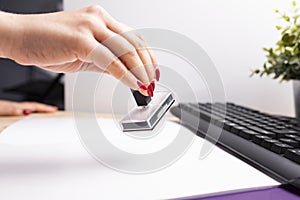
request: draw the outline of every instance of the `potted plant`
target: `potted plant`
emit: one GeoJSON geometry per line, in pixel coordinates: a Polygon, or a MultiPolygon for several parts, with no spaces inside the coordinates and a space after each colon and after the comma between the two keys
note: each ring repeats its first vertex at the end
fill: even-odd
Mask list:
{"type": "Polygon", "coordinates": [[[297,8],[296,2],[294,0],[292,3],[293,7],[293,11],[290,16],[277,10],[274,12],[278,13],[285,23],[285,26],[276,26],[276,29],[281,32],[281,37],[274,48],[262,48],[267,54],[266,56],[267,60],[263,65],[263,69],[257,69],[252,72],[252,74],[259,74],[260,76],[267,75],[273,75],[273,79],[280,79],[280,81],[287,81],[292,80],[293,82],[294,97],[295,103],[295,109],[297,118],[300,118],[300,24],[299,20],[300,14],[300,8],[297,8]]]}

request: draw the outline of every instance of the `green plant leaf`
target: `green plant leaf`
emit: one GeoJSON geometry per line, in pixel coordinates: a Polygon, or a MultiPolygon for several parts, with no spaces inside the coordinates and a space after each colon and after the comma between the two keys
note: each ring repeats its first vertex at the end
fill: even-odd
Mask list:
{"type": "Polygon", "coordinates": [[[285,46],[289,46],[292,45],[296,37],[294,36],[296,35],[292,35],[285,33],[282,37],[282,39],[281,39],[283,43],[285,46]]]}
{"type": "Polygon", "coordinates": [[[288,22],[290,22],[290,17],[286,15],[283,15],[283,19],[288,22]]]}
{"type": "MultiPolygon", "coordinates": [[[[300,17],[299,8],[294,8],[291,15],[288,13],[280,13],[279,10],[275,10],[275,12],[280,14],[286,25],[277,25],[276,29],[281,31],[281,36],[280,40],[276,42],[276,46],[269,48],[262,48],[266,53],[266,60],[263,65],[261,69],[257,69],[252,71],[251,76],[255,74],[260,75],[258,76],[271,75],[275,79],[280,79],[280,82],[285,81],[292,79],[300,79],[300,25],[297,21],[300,17]]],[[[296,1],[293,1],[292,6],[296,7],[297,5],[296,1]]]]}
{"type": "Polygon", "coordinates": [[[288,26],[282,30],[282,35],[286,33],[290,28],[290,26],[288,26]]]}

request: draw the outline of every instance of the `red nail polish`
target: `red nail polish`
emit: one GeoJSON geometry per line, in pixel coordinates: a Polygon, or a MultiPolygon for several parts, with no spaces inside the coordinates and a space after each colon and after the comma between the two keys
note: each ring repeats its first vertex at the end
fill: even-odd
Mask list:
{"type": "Polygon", "coordinates": [[[153,91],[150,89],[147,90],[149,96],[152,97],[153,97],[153,91]]]}
{"type": "Polygon", "coordinates": [[[161,70],[157,69],[155,71],[156,76],[156,80],[159,81],[160,77],[160,71],[161,70]]]}
{"type": "Polygon", "coordinates": [[[151,82],[148,87],[148,91],[149,90],[151,95],[150,95],[152,98],[154,91],[153,84],[151,82]]]}
{"type": "Polygon", "coordinates": [[[28,109],[24,109],[23,111],[23,115],[28,115],[32,113],[32,111],[28,109]]]}
{"type": "Polygon", "coordinates": [[[153,93],[153,85],[151,84],[149,84],[147,89],[152,91],[153,93]]]}
{"type": "Polygon", "coordinates": [[[152,81],[151,84],[154,92],[155,88],[155,81],[152,81]]]}
{"type": "Polygon", "coordinates": [[[153,95],[153,88],[152,84],[149,84],[147,89],[148,93],[148,94],[151,98],[153,95]]]}
{"type": "Polygon", "coordinates": [[[147,87],[142,83],[143,82],[137,81],[137,85],[138,85],[140,89],[145,90],[147,90],[147,87]]]}

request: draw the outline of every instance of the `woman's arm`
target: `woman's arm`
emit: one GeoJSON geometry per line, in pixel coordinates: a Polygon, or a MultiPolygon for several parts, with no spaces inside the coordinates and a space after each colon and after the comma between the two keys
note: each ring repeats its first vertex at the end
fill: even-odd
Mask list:
{"type": "Polygon", "coordinates": [[[18,38],[22,35],[19,21],[16,19],[16,15],[0,11],[0,37],[1,35],[0,42],[0,57],[7,58],[11,58],[11,54],[13,50],[14,47],[18,46],[17,43],[21,41],[19,40],[18,42],[18,38]]]}
{"type": "Polygon", "coordinates": [[[91,6],[83,9],[46,14],[28,15],[23,15],[0,12],[0,56],[12,59],[21,64],[26,65],[36,65],[44,69],[56,72],[62,72],[66,73],[70,72],[85,71],[105,72],[115,77],[134,90],[139,90],[142,94],[152,96],[155,84],[155,80],[158,80],[160,74],[154,57],[147,47],[145,42],[141,36],[129,27],[119,22],[110,16],[104,9],[99,6],[91,6]]]}

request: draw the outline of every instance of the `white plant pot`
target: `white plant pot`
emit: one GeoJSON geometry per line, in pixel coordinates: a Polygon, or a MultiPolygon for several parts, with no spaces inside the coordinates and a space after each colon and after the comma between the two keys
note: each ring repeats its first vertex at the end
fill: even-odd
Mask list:
{"type": "Polygon", "coordinates": [[[295,113],[296,116],[299,120],[300,118],[300,80],[293,80],[293,85],[294,97],[295,113]]]}

